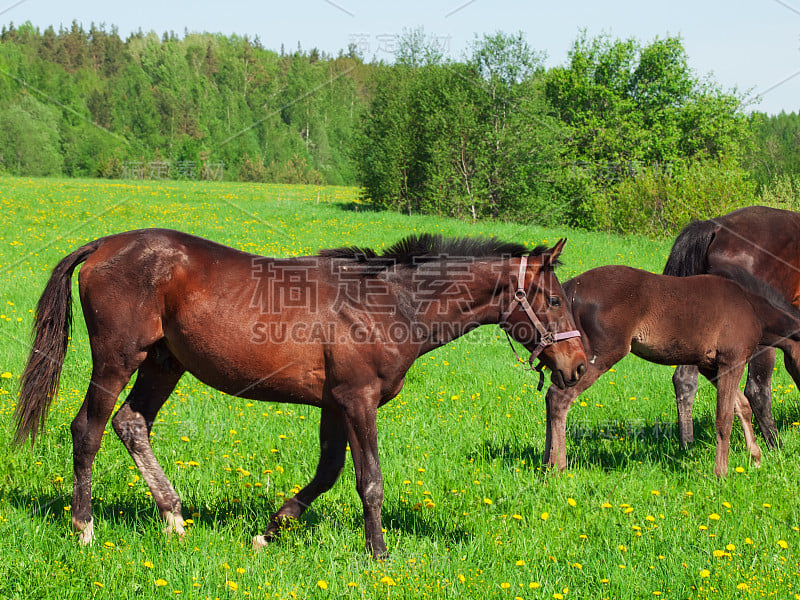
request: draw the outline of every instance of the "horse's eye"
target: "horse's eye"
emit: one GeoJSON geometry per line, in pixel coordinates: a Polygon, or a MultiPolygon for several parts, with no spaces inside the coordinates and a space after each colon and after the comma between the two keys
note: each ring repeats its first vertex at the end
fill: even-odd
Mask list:
{"type": "Polygon", "coordinates": [[[552,296],[548,298],[548,303],[550,307],[557,308],[561,306],[562,304],[561,299],[557,296],[552,296]]]}

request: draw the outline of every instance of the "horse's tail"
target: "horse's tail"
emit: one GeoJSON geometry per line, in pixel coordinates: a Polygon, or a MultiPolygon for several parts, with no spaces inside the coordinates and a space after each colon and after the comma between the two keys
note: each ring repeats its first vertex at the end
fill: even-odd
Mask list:
{"type": "Polygon", "coordinates": [[[720,226],[712,220],[695,221],[686,226],[677,237],[672,248],[663,272],[666,275],[685,277],[704,273],[707,268],[706,258],[708,249],[720,226]]]}
{"type": "Polygon", "coordinates": [[[76,266],[86,260],[102,244],[102,238],[85,245],[66,256],[56,265],[37,305],[34,323],[34,339],[29,358],[21,378],[21,389],[14,415],[16,426],[13,443],[20,446],[29,435],[33,444],[38,433],[44,429],[46,415],[53,399],[56,395],[68,344],[72,320],[72,302],[71,277],[76,266]]]}

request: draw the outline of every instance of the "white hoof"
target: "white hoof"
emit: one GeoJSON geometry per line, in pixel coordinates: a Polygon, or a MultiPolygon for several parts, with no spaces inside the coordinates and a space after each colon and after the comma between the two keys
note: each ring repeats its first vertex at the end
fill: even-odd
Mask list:
{"type": "MultiPolygon", "coordinates": [[[[81,545],[91,545],[94,540],[94,534],[93,519],[91,519],[86,523],[79,529],[78,528],[79,533],[78,540],[81,545]]],[[[77,525],[73,522],[73,526],[77,529],[77,525]]]]}
{"type": "Polygon", "coordinates": [[[183,520],[181,515],[176,515],[170,512],[164,514],[164,518],[167,524],[165,531],[169,539],[174,532],[179,538],[185,537],[185,530],[183,526],[183,520]]]}
{"type": "Polygon", "coordinates": [[[261,535],[253,536],[253,550],[257,551],[264,547],[268,546],[268,542],[265,536],[261,535]]]}

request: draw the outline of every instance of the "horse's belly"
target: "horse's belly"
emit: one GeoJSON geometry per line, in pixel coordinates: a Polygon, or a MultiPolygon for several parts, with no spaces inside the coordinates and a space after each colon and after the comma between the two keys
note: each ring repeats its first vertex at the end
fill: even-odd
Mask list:
{"type": "Polygon", "coordinates": [[[653,340],[634,340],[631,344],[631,352],[640,358],[657,364],[670,365],[688,364],[703,367],[711,365],[715,359],[715,352],[710,348],[706,350],[685,347],[678,338],[664,340],[657,343],[653,340]]]}
{"type": "Polygon", "coordinates": [[[309,344],[299,348],[292,344],[261,344],[246,336],[237,336],[235,331],[219,337],[197,334],[190,337],[177,332],[167,335],[166,343],[170,350],[185,369],[202,382],[228,394],[251,399],[319,405],[321,400],[324,375],[322,349],[309,344]]]}

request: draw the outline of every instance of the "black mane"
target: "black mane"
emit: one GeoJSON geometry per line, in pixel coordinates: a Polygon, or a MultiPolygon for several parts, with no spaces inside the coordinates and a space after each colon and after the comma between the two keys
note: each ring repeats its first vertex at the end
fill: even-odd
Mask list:
{"type": "Polygon", "coordinates": [[[540,246],[530,249],[521,244],[502,241],[494,238],[470,238],[466,237],[450,238],[437,234],[427,234],[412,235],[402,239],[388,248],[380,255],[370,248],[346,247],[324,250],[318,254],[323,258],[348,259],[363,263],[380,263],[386,267],[393,265],[414,266],[426,262],[437,260],[444,256],[453,259],[516,257],[524,255],[538,256],[546,250],[546,246],[540,246]]]}

